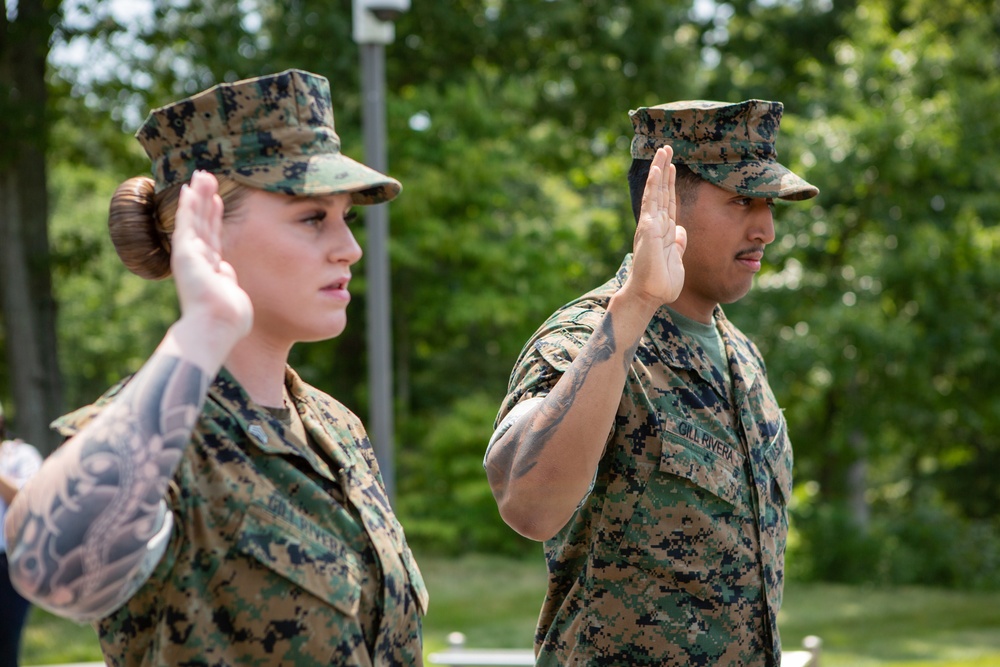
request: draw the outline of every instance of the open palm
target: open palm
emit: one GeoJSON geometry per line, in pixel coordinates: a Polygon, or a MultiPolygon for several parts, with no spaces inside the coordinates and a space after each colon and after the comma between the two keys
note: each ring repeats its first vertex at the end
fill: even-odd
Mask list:
{"type": "Polygon", "coordinates": [[[233,344],[249,332],[253,319],[253,308],[249,297],[239,285],[233,267],[222,258],[222,225],[223,203],[217,193],[218,183],[212,174],[205,172],[196,172],[188,186],[184,186],[180,195],[175,227],[172,237],[171,265],[183,317],[204,318],[212,327],[215,335],[231,336],[233,344]]]}
{"type": "Polygon", "coordinates": [[[671,303],[677,299],[683,287],[685,274],[683,256],[687,241],[686,229],[676,224],[676,210],[675,167],[671,164],[672,149],[667,146],[658,149],[651,165],[644,192],[633,248],[633,265],[630,280],[635,281],[635,287],[661,304],[671,303]]]}

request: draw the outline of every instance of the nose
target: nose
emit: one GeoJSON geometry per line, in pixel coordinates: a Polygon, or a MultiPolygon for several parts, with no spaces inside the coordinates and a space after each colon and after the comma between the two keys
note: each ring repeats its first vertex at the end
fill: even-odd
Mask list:
{"type": "Polygon", "coordinates": [[[756,242],[766,245],[774,241],[776,235],[774,226],[773,213],[771,206],[763,202],[753,217],[749,231],[750,235],[750,240],[756,242]]]}
{"type": "Polygon", "coordinates": [[[345,263],[350,266],[359,261],[363,254],[362,248],[358,243],[350,227],[347,223],[342,221],[338,226],[331,243],[331,248],[329,254],[330,261],[336,263],[345,263]]]}

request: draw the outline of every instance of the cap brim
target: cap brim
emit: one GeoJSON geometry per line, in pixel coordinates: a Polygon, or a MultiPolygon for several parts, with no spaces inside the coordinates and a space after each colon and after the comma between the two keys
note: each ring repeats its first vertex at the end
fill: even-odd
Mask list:
{"type": "Polygon", "coordinates": [[[260,164],[242,165],[228,174],[231,178],[246,185],[268,191],[301,196],[318,196],[336,194],[351,194],[354,205],[367,205],[387,202],[395,198],[402,189],[398,181],[340,153],[325,154],[282,159],[260,164]]]}
{"type": "Polygon", "coordinates": [[[728,191],[752,197],[765,198],[778,198],[788,200],[803,200],[812,198],[818,195],[820,190],[777,162],[747,161],[745,162],[717,164],[686,164],[690,169],[706,180],[728,191]]]}

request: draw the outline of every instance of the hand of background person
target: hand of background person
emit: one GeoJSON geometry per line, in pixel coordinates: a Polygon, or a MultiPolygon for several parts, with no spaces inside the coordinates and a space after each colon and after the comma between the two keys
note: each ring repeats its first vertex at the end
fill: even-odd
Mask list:
{"type": "Polygon", "coordinates": [[[233,267],[222,258],[223,203],[218,194],[218,181],[209,172],[197,171],[189,184],[182,187],[171,245],[171,268],[181,306],[181,322],[191,328],[201,337],[200,344],[214,348],[223,358],[236,343],[249,332],[253,321],[253,307],[249,297],[239,285],[233,267]]]}
{"type": "Polygon", "coordinates": [[[686,229],[676,224],[676,210],[675,167],[671,164],[672,148],[666,145],[657,150],[650,168],[643,196],[633,247],[633,266],[626,284],[641,298],[650,301],[655,309],[662,305],[671,303],[678,298],[684,283],[685,272],[682,260],[687,241],[686,229]]]}

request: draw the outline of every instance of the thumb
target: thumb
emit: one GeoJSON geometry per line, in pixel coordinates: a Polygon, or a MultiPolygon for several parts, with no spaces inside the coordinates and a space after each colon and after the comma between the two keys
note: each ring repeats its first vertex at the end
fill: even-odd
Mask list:
{"type": "Polygon", "coordinates": [[[686,229],[680,225],[676,225],[675,238],[674,243],[678,250],[680,256],[683,257],[687,244],[687,236],[686,229]]]}

